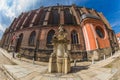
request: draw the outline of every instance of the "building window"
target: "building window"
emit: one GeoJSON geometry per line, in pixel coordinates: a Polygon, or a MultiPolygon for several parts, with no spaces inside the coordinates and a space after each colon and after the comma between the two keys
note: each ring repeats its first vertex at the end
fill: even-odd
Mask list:
{"type": "Polygon", "coordinates": [[[28,14],[29,13],[26,13],[22,14],[22,16],[20,22],[18,24],[17,29],[18,31],[21,27],[25,19],[28,14]]]}
{"type": "Polygon", "coordinates": [[[30,35],[29,40],[29,45],[32,46],[33,46],[35,41],[36,33],[34,30],[30,35]]]}
{"type": "Polygon", "coordinates": [[[57,9],[53,9],[50,14],[49,19],[49,20],[48,24],[57,25],[58,25],[60,20],[60,16],[57,9]]]}
{"type": "Polygon", "coordinates": [[[98,26],[97,28],[96,26],[96,31],[97,35],[101,38],[104,38],[105,34],[103,29],[102,28],[98,26]]]}
{"type": "Polygon", "coordinates": [[[9,35],[7,35],[6,42],[7,45],[9,42],[9,35]]]}
{"type": "Polygon", "coordinates": [[[30,17],[31,13],[28,13],[25,19],[25,23],[23,25],[24,28],[28,27],[29,21],[30,21],[30,17]],[[29,14],[30,14],[30,15],[29,16],[29,14]],[[26,20],[26,18],[27,18],[27,19],[26,20]]]}
{"type": "Polygon", "coordinates": [[[71,43],[74,44],[78,44],[79,43],[78,40],[78,35],[76,31],[75,30],[71,32],[71,43]]]}
{"type": "Polygon", "coordinates": [[[54,30],[50,30],[47,35],[47,45],[51,44],[50,45],[52,44],[52,39],[55,33],[55,31],[54,30]]]}
{"type": "Polygon", "coordinates": [[[76,20],[74,14],[73,16],[68,8],[67,7],[64,11],[64,23],[68,25],[72,25],[76,24],[76,20]]]}
{"type": "Polygon", "coordinates": [[[44,20],[47,12],[47,10],[44,10],[41,14],[40,20],[39,23],[41,25],[43,25],[44,20]]]}

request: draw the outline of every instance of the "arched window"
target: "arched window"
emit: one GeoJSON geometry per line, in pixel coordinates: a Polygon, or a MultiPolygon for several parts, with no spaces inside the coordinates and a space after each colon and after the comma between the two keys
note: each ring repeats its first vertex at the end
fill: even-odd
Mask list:
{"type": "Polygon", "coordinates": [[[48,25],[49,24],[56,25],[58,25],[60,20],[59,21],[60,17],[57,9],[53,9],[50,14],[49,19],[48,25]]]}
{"type": "Polygon", "coordinates": [[[64,11],[64,24],[71,25],[72,25],[76,24],[76,20],[74,15],[72,15],[69,9],[70,8],[66,8],[64,11]]]}
{"type": "Polygon", "coordinates": [[[43,21],[44,22],[47,11],[48,10],[44,10],[41,14],[41,16],[39,22],[40,25],[43,25],[43,21]]]}
{"type": "Polygon", "coordinates": [[[37,14],[37,15],[34,22],[33,21],[33,25],[43,25],[44,20],[47,12],[47,10],[43,9],[41,9],[37,14]]]}
{"type": "Polygon", "coordinates": [[[50,30],[47,35],[47,44],[52,44],[52,41],[51,43],[54,33],[55,35],[55,31],[54,30],[50,30]]]}
{"type": "Polygon", "coordinates": [[[9,42],[9,35],[8,35],[6,40],[6,44],[10,43],[9,42]]]}
{"type": "Polygon", "coordinates": [[[96,32],[97,34],[100,38],[104,38],[105,34],[103,29],[101,27],[97,26],[96,28],[96,32]]]}
{"type": "Polygon", "coordinates": [[[74,44],[78,44],[79,43],[78,40],[78,35],[76,31],[75,30],[71,32],[71,43],[74,44]]]}
{"type": "Polygon", "coordinates": [[[35,41],[36,33],[34,30],[30,35],[29,40],[29,45],[32,46],[33,46],[35,41]]]}

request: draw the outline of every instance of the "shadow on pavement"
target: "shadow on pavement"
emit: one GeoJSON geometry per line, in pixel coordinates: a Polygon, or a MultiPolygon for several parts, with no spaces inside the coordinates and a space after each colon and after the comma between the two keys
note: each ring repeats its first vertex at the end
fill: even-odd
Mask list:
{"type": "Polygon", "coordinates": [[[89,65],[85,66],[72,66],[71,69],[71,73],[74,73],[79,72],[79,71],[88,69],[89,67],[88,68],[89,65]]]}

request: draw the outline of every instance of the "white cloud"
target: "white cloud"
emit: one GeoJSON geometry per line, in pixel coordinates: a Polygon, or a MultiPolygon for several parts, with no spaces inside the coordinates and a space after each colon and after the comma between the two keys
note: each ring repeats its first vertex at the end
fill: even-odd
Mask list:
{"type": "MultiPolygon", "coordinates": [[[[63,5],[64,4],[65,5],[69,5],[77,3],[85,3],[89,1],[90,0],[51,0],[52,2],[56,4],[57,3],[59,3],[63,5]]],[[[43,1],[44,1],[45,0],[43,0],[43,1]]]]}
{"type": "MultiPolygon", "coordinates": [[[[0,13],[1,11],[0,15],[1,16],[3,17],[0,17],[1,21],[0,19],[0,30],[3,31],[5,30],[6,26],[4,26],[5,25],[6,25],[5,23],[2,23],[2,20],[1,22],[2,18],[6,18],[6,17],[10,19],[10,21],[9,22],[14,21],[13,20],[14,18],[21,14],[21,12],[25,12],[25,11],[29,10],[30,7],[37,3],[37,1],[41,1],[39,0],[0,0],[0,4],[1,2],[0,7],[0,13]],[[5,15],[1,15],[2,13],[5,15]],[[10,2],[12,3],[9,3],[10,2]]],[[[10,24],[10,22],[9,25],[8,24],[7,27],[10,27],[9,26],[10,24]]],[[[7,22],[9,21],[5,21],[7,22]]]]}
{"type": "Polygon", "coordinates": [[[4,26],[0,24],[0,33],[1,31],[4,32],[5,30],[5,26],[4,26]]]}
{"type": "Polygon", "coordinates": [[[33,5],[33,8],[35,3],[36,5],[37,1],[41,1],[39,0],[0,0],[0,38],[1,38],[3,33],[7,27],[10,27],[8,26],[12,23],[9,22],[12,22],[14,18],[21,14],[21,12],[24,12],[30,10],[30,6],[31,8],[33,5]]]}
{"type": "Polygon", "coordinates": [[[116,22],[111,23],[112,28],[120,25],[120,21],[116,21],[116,22]]]}
{"type": "Polygon", "coordinates": [[[0,11],[4,12],[6,16],[10,18],[11,19],[12,19],[20,14],[20,13],[29,9],[29,7],[33,6],[38,0],[12,0],[12,2],[13,2],[11,6],[9,6],[7,2],[9,1],[7,0],[0,0],[1,4],[0,7],[0,11]]]}

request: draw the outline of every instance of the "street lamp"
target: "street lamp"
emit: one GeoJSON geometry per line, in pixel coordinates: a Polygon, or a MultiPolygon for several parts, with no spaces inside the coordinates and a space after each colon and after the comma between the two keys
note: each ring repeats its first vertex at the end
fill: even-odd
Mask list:
{"type": "Polygon", "coordinates": [[[39,45],[39,40],[37,40],[36,45],[34,51],[34,53],[33,60],[36,61],[36,52],[38,51],[39,45]]]}

